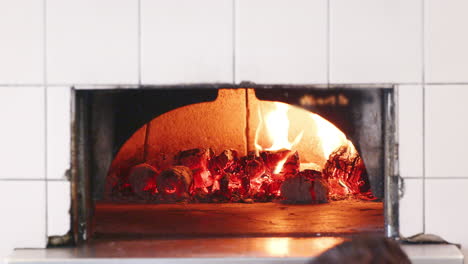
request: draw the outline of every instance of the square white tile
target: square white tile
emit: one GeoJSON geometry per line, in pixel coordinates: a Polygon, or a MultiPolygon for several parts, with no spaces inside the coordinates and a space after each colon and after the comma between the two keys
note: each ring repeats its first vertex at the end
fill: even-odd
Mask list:
{"type": "Polygon", "coordinates": [[[48,187],[47,205],[48,209],[47,211],[48,215],[48,236],[59,235],[63,235],[67,233],[70,229],[70,211],[71,201],[70,182],[66,181],[47,181],[48,187]]]}
{"type": "Polygon", "coordinates": [[[70,169],[71,135],[71,89],[68,87],[48,87],[47,90],[47,166],[47,179],[65,179],[67,170],[70,169]]]}
{"type": "Polygon", "coordinates": [[[45,97],[43,87],[4,87],[0,89],[0,119],[2,123],[2,128],[0,131],[0,158],[2,166],[0,173],[0,179],[37,179],[45,177],[45,97]]]}
{"type": "Polygon", "coordinates": [[[399,204],[399,210],[400,232],[401,236],[408,237],[423,232],[423,179],[404,179],[404,195],[399,204]]]}
{"type": "Polygon", "coordinates": [[[425,142],[426,158],[426,175],[429,177],[468,177],[468,170],[463,166],[467,159],[468,142],[466,138],[468,134],[468,124],[467,120],[468,112],[468,106],[467,102],[468,96],[468,85],[433,85],[431,86],[426,86],[425,107],[425,128],[426,138],[425,142]]]}
{"type": "Polygon", "coordinates": [[[0,84],[42,84],[44,76],[44,47],[43,43],[44,31],[44,22],[43,1],[31,0],[2,0],[0,3],[0,34],[1,38],[0,45],[0,84]]]}
{"type": "Polygon", "coordinates": [[[327,0],[308,1],[304,0],[289,1],[285,0],[237,0],[236,5],[236,83],[247,81],[258,83],[287,83],[300,84],[327,83],[327,0]]]}
{"type": "Polygon", "coordinates": [[[102,0],[98,1],[88,0],[71,0],[67,1],[57,0],[47,0],[47,60],[48,82],[52,84],[134,84],[138,83],[138,0],[102,0]]]}
{"type": "Polygon", "coordinates": [[[4,257],[12,253],[14,248],[44,248],[46,245],[46,235],[45,231],[46,227],[45,206],[45,181],[4,181],[0,180],[0,204],[1,218],[0,233],[1,237],[0,242],[0,261],[4,257]]]}
{"type": "Polygon", "coordinates": [[[426,182],[426,232],[438,235],[450,242],[456,243],[460,243],[465,256],[465,263],[467,262],[468,252],[468,229],[465,227],[468,222],[468,210],[466,210],[466,204],[468,200],[468,179],[428,179],[426,182]]]}
{"type": "Polygon", "coordinates": [[[233,0],[201,0],[197,1],[185,0],[141,0],[141,45],[142,49],[141,66],[142,83],[147,84],[207,83],[221,82],[233,83],[233,0]]]}
{"type": "Polygon", "coordinates": [[[398,127],[399,149],[399,157],[400,175],[403,177],[423,177],[423,94],[423,90],[422,86],[402,85],[398,87],[398,127]]]}
{"type": "Polygon", "coordinates": [[[339,83],[396,82],[421,82],[422,76],[422,0],[330,0],[330,74],[331,82],[339,83]]]}
{"type": "Polygon", "coordinates": [[[465,15],[468,10],[468,2],[464,0],[452,0],[448,1],[432,0],[425,0],[425,72],[427,82],[468,82],[468,35],[464,33],[468,25],[468,16],[465,15]]]}

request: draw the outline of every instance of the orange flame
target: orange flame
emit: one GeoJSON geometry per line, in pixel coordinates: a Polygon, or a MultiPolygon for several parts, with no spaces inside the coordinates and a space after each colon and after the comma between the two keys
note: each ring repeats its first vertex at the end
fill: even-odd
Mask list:
{"type": "MultiPolygon", "coordinates": [[[[287,104],[278,102],[274,102],[275,109],[266,114],[264,119],[259,107],[259,119],[260,121],[259,126],[256,131],[255,142],[255,146],[257,150],[262,150],[273,151],[277,150],[286,149],[291,150],[302,138],[304,131],[301,131],[295,138],[291,143],[289,140],[289,132],[290,122],[288,116],[288,112],[291,106],[287,104]],[[268,136],[272,142],[272,146],[265,148],[258,144],[259,134],[260,129],[262,126],[263,122],[265,122],[265,126],[268,136]]],[[[283,167],[290,155],[287,155],[285,158],[278,162],[273,173],[277,174],[280,173],[283,167]]]]}
{"type": "MultiPolygon", "coordinates": [[[[343,132],[330,122],[319,115],[313,113],[302,111],[297,111],[294,106],[280,102],[263,101],[258,109],[259,124],[256,130],[255,137],[255,149],[258,151],[274,151],[283,149],[292,150],[299,144],[303,137],[305,129],[298,133],[292,141],[289,140],[291,131],[295,131],[291,127],[291,121],[289,117],[299,113],[304,113],[304,118],[312,120],[315,126],[310,128],[306,133],[314,133],[320,140],[319,147],[325,160],[327,160],[332,152],[344,145],[352,146],[354,148],[343,132]],[[266,135],[267,141],[264,138],[260,141],[260,134],[266,135]],[[260,131],[263,129],[266,133],[260,131]],[[259,142],[266,142],[261,144],[259,142]],[[289,112],[290,110],[295,112],[289,112]]],[[[279,174],[288,159],[294,152],[291,153],[277,163],[273,172],[275,174],[279,174]]],[[[316,169],[318,165],[311,163],[307,166],[316,169]]],[[[295,124],[299,126],[304,124],[295,124]]]]}
{"type": "Polygon", "coordinates": [[[341,146],[348,143],[347,139],[343,132],[342,132],[334,125],[317,114],[311,113],[310,115],[314,121],[316,125],[317,130],[316,132],[320,139],[323,153],[323,155],[327,160],[330,154],[341,146]]]}

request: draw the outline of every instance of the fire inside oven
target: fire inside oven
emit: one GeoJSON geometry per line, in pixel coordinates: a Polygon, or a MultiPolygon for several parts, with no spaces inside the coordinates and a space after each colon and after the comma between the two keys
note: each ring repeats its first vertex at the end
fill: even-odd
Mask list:
{"type": "Polygon", "coordinates": [[[175,89],[152,87],[142,89],[100,90],[76,90],[77,157],[76,167],[77,185],[75,213],[76,232],[86,233],[86,238],[147,237],[268,236],[308,236],[341,235],[366,232],[377,233],[384,231],[384,178],[386,174],[386,133],[385,129],[387,98],[392,89],[364,89],[289,87],[213,88],[194,87],[175,89]]]}

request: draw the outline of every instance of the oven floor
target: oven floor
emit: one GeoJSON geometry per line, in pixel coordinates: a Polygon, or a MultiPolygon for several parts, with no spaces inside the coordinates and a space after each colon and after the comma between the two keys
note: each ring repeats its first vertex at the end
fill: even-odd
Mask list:
{"type": "Polygon", "coordinates": [[[93,232],[95,237],[103,238],[110,237],[186,237],[219,236],[293,236],[301,237],[308,236],[325,236],[344,235],[358,233],[382,233],[384,228],[383,202],[371,202],[356,200],[346,200],[317,205],[288,205],[277,203],[266,203],[244,204],[237,203],[209,204],[125,204],[97,203],[95,208],[94,227],[93,232]]]}

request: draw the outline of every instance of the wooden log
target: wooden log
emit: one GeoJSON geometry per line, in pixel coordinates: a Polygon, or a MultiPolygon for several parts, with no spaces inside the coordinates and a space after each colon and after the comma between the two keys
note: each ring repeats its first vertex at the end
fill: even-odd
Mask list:
{"type": "Polygon", "coordinates": [[[371,200],[375,199],[370,189],[370,184],[364,163],[356,150],[352,145],[343,145],[332,153],[326,163],[323,170],[323,178],[327,181],[330,188],[330,195],[331,199],[336,200],[345,199],[350,196],[362,199],[371,200]]]}
{"type": "Polygon", "coordinates": [[[156,178],[159,173],[155,167],[145,163],[137,165],[132,168],[129,173],[128,180],[132,190],[134,194],[140,198],[146,199],[150,196],[156,192],[156,178]]]}
{"type": "Polygon", "coordinates": [[[295,177],[287,178],[281,185],[281,195],[284,200],[282,201],[286,203],[303,204],[313,204],[324,203],[328,202],[328,186],[326,182],[319,176],[310,177],[311,174],[315,174],[308,171],[298,173],[295,177]]]}
{"type": "Polygon", "coordinates": [[[175,166],[171,168],[163,171],[162,171],[156,180],[157,184],[157,188],[160,194],[168,196],[168,197],[181,198],[188,195],[189,188],[192,183],[192,171],[188,167],[182,166],[175,166]]]}
{"type": "Polygon", "coordinates": [[[327,181],[323,179],[322,174],[320,171],[312,170],[305,170],[298,173],[298,177],[303,177],[309,181],[310,181],[311,185],[310,189],[309,190],[311,195],[312,201],[312,203],[327,203],[329,199],[329,186],[327,181]]]}
{"type": "Polygon", "coordinates": [[[299,171],[300,167],[300,160],[298,152],[296,151],[291,155],[289,156],[284,164],[282,169],[280,173],[282,175],[286,178],[294,177],[299,171]]]}
{"type": "Polygon", "coordinates": [[[262,176],[266,171],[266,169],[262,160],[263,159],[258,158],[254,158],[252,159],[248,159],[246,162],[244,170],[245,174],[245,176],[249,178],[251,180],[255,180],[262,176]]]}
{"type": "Polygon", "coordinates": [[[185,166],[191,169],[193,173],[193,185],[191,188],[191,192],[201,192],[208,193],[208,187],[213,186],[213,178],[208,168],[210,160],[213,156],[214,152],[210,149],[198,148],[196,149],[192,149],[179,152],[174,158],[175,164],[185,166]]]}
{"type": "Polygon", "coordinates": [[[211,149],[198,148],[197,149],[193,149],[182,151],[179,152],[174,158],[175,165],[180,165],[185,166],[191,169],[192,170],[198,169],[207,170],[209,161],[213,155],[213,153],[211,149]]]}
{"type": "Polygon", "coordinates": [[[231,149],[227,149],[218,155],[212,158],[209,163],[210,170],[213,173],[217,172],[215,173],[221,172],[225,170],[229,167],[233,165],[234,163],[238,158],[238,154],[236,150],[231,149]]]}
{"type": "Polygon", "coordinates": [[[267,172],[271,175],[273,179],[278,180],[283,180],[288,177],[292,177],[298,173],[300,166],[300,160],[298,152],[294,152],[290,150],[282,149],[284,150],[272,151],[264,151],[260,153],[265,165],[267,172]],[[283,164],[279,171],[277,171],[277,167],[281,165],[282,162],[283,164]]]}
{"type": "Polygon", "coordinates": [[[272,151],[261,151],[260,156],[263,160],[267,170],[269,171],[272,175],[275,170],[278,164],[279,163],[283,160],[288,158],[288,156],[292,154],[292,150],[283,149],[282,150],[272,151]]]}
{"type": "MultiPolygon", "coordinates": [[[[213,181],[211,192],[217,191],[225,187],[227,188],[229,181],[230,177],[226,177],[226,175],[231,173],[225,171],[231,171],[235,165],[238,159],[238,154],[236,150],[231,149],[227,149],[220,154],[212,158],[209,163],[209,170],[211,174],[213,181]]],[[[227,191],[220,190],[222,194],[227,194],[227,191]]]]}

